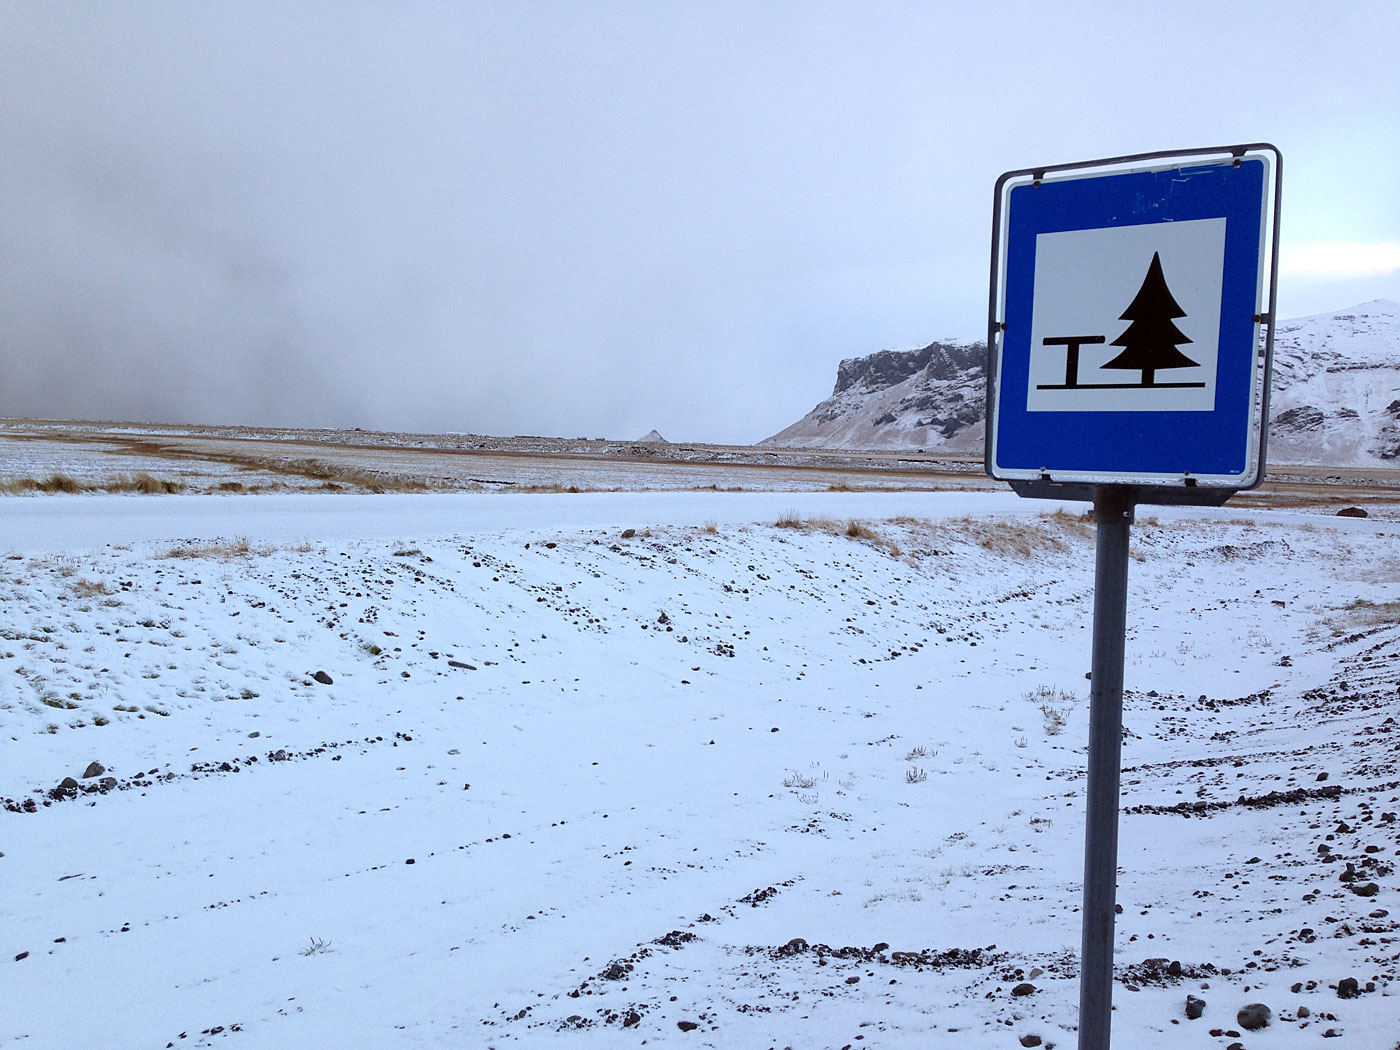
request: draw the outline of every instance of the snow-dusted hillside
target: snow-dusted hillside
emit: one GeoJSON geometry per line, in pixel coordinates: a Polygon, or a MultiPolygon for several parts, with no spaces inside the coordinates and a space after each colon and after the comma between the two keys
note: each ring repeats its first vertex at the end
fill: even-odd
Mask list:
{"type": "MultiPolygon", "coordinates": [[[[1400,305],[1380,299],[1339,312],[1281,322],[1275,337],[1275,363],[1269,457],[1275,463],[1355,465],[1382,465],[1400,458],[1400,305]]],[[[777,446],[871,448],[934,448],[953,453],[980,453],[983,437],[985,382],[985,343],[935,344],[916,351],[886,351],[840,362],[834,393],[800,420],[762,443],[777,446]]]]}
{"type": "Polygon", "coordinates": [[[935,342],[921,349],[908,351],[888,350],[840,362],[834,393],[797,422],[759,444],[792,447],[820,447],[893,449],[937,447],[952,451],[980,452],[985,411],[985,342],[953,343],[935,342]]]}
{"type": "MultiPolygon", "coordinates": [[[[42,498],[10,501],[0,529],[0,967],[0,1046],[40,1050],[86,1047],[677,1047],[1047,1048],[1075,1043],[1093,532],[1082,518],[1004,493],[611,494],[42,498]]],[[[1141,1050],[1225,1047],[1245,1004],[1266,1003],[1274,1018],[1249,1047],[1391,1048],[1397,1035],[1398,670],[1394,521],[1234,510],[1157,516],[1136,526],[1128,635],[1114,1044],[1141,1050]],[[1184,1013],[1188,994],[1206,1002],[1200,1019],[1184,1013]]]]}
{"type": "Polygon", "coordinates": [[[1273,461],[1304,464],[1365,464],[1379,461],[1395,463],[1400,456],[1400,305],[1380,299],[1343,312],[1284,321],[1275,334],[1275,361],[1269,456],[1273,461]]]}

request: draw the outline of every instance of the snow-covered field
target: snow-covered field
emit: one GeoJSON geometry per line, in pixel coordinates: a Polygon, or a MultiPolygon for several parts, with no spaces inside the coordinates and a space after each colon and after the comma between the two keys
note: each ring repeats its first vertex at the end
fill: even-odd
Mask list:
{"type": "MultiPolygon", "coordinates": [[[[620,493],[565,495],[39,497],[5,500],[0,525],[0,1047],[649,1047],[1073,1047],[1094,533],[1078,512],[996,493],[620,493]]],[[[1239,510],[1143,511],[1135,528],[1129,615],[1114,1042],[1126,1048],[1322,1046],[1388,1050],[1400,1043],[1400,911],[1394,915],[1400,803],[1400,552],[1398,520],[1239,510]],[[1272,1008],[1269,1028],[1242,1032],[1235,1014],[1250,1002],[1272,1008]],[[1207,1002],[1200,1020],[1185,1018],[1188,994],[1207,1002]]]]}
{"type": "Polygon", "coordinates": [[[239,494],[294,492],[375,492],[784,491],[974,489],[999,488],[983,475],[980,460],[939,458],[913,448],[896,452],[820,449],[797,450],[691,444],[334,430],[306,430],[0,419],[0,493],[23,493],[64,480],[69,490],[133,491],[141,479],[160,492],[239,494]]]}

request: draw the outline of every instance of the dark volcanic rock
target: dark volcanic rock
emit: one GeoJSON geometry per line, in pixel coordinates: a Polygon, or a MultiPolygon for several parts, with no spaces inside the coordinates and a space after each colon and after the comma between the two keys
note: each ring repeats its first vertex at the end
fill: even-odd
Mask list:
{"type": "Polygon", "coordinates": [[[1267,1005],[1260,1003],[1254,1003],[1246,1006],[1239,1010],[1237,1016],[1237,1021],[1241,1028],[1250,1031],[1258,1030],[1267,1027],[1272,1017],[1272,1011],[1267,1005]]]}
{"type": "Polygon", "coordinates": [[[312,675],[313,679],[323,685],[329,685],[333,684],[333,678],[323,670],[319,670],[312,675]]]}
{"type": "Polygon", "coordinates": [[[615,960],[601,972],[600,976],[605,979],[614,981],[623,979],[633,969],[633,965],[623,960],[615,960]]]}
{"type": "Polygon", "coordinates": [[[964,346],[935,342],[919,350],[907,351],[886,350],[858,358],[845,360],[840,363],[833,395],[858,386],[871,390],[881,390],[897,384],[922,371],[932,380],[958,379],[965,372],[985,369],[986,349],[984,344],[975,343],[964,346]]]}
{"type": "Polygon", "coordinates": [[[1185,1013],[1188,1019],[1192,1020],[1199,1019],[1202,1015],[1207,1004],[1205,1000],[1193,995],[1187,995],[1185,1005],[1185,1013]]]}
{"type": "Polygon", "coordinates": [[[1336,516],[1364,518],[1370,517],[1368,513],[1365,509],[1354,506],[1350,506],[1336,511],[1336,516]]]}
{"type": "Polygon", "coordinates": [[[106,772],[105,767],[96,761],[92,761],[88,766],[82,776],[82,780],[100,776],[106,772]]]}
{"type": "Polygon", "coordinates": [[[1325,421],[1324,412],[1312,406],[1302,405],[1287,410],[1274,416],[1270,422],[1271,428],[1296,432],[1320,429],[1325,421]]]}

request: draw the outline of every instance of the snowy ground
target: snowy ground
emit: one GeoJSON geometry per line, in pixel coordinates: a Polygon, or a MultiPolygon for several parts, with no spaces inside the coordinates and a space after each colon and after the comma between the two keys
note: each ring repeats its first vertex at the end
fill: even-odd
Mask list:
{"type": "Polygon", "coordinates": [[[769,491],[1000,489],[983,475],[980,459],[938,456],[919,450],[890,451],[818,449],[800,450],[694,444],[466,435],[430,435],[350,430],[269,430],[241,427],[185,427],[0,419],[0,493],[29,491],[56,478],[68,481],[70,489],[130,491],[139,480],[172,491],[234,494],[281,492],[392,492],[769,491]]]}
{"type": "MultiPolygon", "coordinates": [[[[1093,534],[1077,513],[1008,496],[912,492],[506,496],[39,497],[4,501],[0,533],[0,966],[0,1047],[439,1047],[530,1046],[899,1047],[1074,1046],[1093,534]]],[[[1400,926],[1391,915],[1399,841],[1400,521],[1224,509],[1139,515],[1130,594],[1115,1046],[1393,1048],[1400,1039],[1400,926]],[[1268,1029],[1240,1032],[1236,1010],[1259,1001],[1273,1009],[1268,1029]],[[1204,1017],[1185,1019],[1187,994],[1206,1000],[1204,1017]]]]}

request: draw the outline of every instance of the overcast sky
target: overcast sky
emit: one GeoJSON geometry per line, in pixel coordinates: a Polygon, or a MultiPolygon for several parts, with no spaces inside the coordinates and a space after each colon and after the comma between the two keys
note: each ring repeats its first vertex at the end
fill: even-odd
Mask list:
{"type": "Polygon", "coordinates": [[[1400,294],[1400,2],[957,3],[687,2],[236,3],[0,0],[0,415],[634,438],[654,427],[670,440],[752,442],[783,428],[829,394],[840,359],[941,338],[984,336],[993,182],[1006,169],[1163,149],[1271,140],[1285,155],[1281,315],[1299,317],[1400,294]]]}

